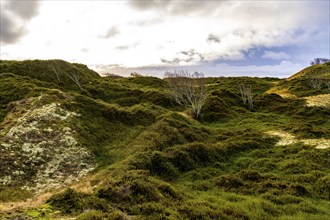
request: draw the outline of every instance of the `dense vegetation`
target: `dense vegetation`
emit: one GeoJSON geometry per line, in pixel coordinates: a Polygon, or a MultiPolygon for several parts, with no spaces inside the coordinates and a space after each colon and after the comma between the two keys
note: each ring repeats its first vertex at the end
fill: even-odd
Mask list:
{"type": "MultiPolygon", "coordinates": [[[[6,205],[31,198],[39,193],[23,187],[37,175],[31,171],[30,180],[17,178],[9,184],[0,181],[0,214],[6,218],[49,219],[77,217],[77,219],[330,219],[330,149],[327,142],[330,138],[330,107],[321,105],[307,106],[305,96],[329,94],[330,90],[325,86],[315,90],[308,82],[316,76],[326,80],[330,78],[329,64],[321,64],[310,67],[288,79],[237,77],[206,78],[208,95],[199,120],[193,119],[186,110],[177,105],[171,97],[167,81],[153,77],[103,78],[82,64],[74,64],[59,60],[36,61],[0,61],[0,149],[2,153],[0,166],[11,164],[10,155],[6,156],[5,134],[17,123],[16,117],[20,117],[32,106],[20,101],[17,108],[17,101],[35,97],[41,97],[35,106],[41,106],[51,103],[59,103],[62,109],[78,114],[68,123],[80,145],[90,151],[97,166],[89,175],[52,192],[44,204],[8,209],[6,205]],[[251,85],[254,105],[252,110],[243,103],[239,89],[240,85],[251,85]],[[288,98],[274,92],[284,90],[293,96],[288,98]],[[282,134],[290,135],[291,139],[284,142],[282,134]],[[71,75],[79,76],[78,85],[71,75]]],[[[0,180],[5,175],[1,169],[0,180]]]]}

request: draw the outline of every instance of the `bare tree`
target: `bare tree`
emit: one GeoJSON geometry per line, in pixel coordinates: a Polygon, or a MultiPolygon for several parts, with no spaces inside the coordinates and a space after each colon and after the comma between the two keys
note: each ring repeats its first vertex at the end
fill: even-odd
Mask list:
{"type": "Polygon", "coordinates": [[[316,58],[310,62],[310,65],[314,65],[321,64],[325,63],[330,62],[330,59],[324,58],[316,58]]]}
{"type": "Polygon", "coordinates": [[[252,91],[251,86],[241,85],[239,87],[240,92],[243,102],[243,104],[248,104],[250,110],[253,109],[253,104],[252,91]]]}
{"type": "Polygon", "coordinates": [[[52,70],[55,74],[56,78],[59,83],[61,82],[60,75],[60,74],[57,70],[52,64],[51,66],[50,66],[52,70]]]}
{"type": "Polygon", "coordinates": [[[72,81],[78,86],[80,90],[84,90],[83,89],[80,82],[80,75],[79,73],[71,72],[67,74],[72,81]]]}
{"type": "Polygon", "coordinates": [[[124,77],[113,73],[108,72],[106,73],[101,74],[105,77],[115,79],[119,78],[123,78],[124,77]]]}
{"type": "Polygon", "coordinates": [[[136,72],[132,72],[130,75],[130,77],[143,77],[143,75],[141,74],[136,72]]]}
{"type": "Polygon", "coordinates": [[[169,83],[172,95],[177,103],[182,106],[186,108],[191,110],[193,117],[198,118],[200,117],[202,107],[205,103],[207,95],[205,87],[206,82],[203,73],[196,72],[194,73],[189,73],[188,71],[180,70],[179,71],[175,70],[174,72],[166,72],[164,76],[169,83]]]}

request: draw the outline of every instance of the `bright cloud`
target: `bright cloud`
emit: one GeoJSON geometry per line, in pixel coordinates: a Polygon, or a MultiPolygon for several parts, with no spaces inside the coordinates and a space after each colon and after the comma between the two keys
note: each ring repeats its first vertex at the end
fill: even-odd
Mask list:
{"type": "Polygon", "coordinates": [[[322,56],[329,57],[329,1],[176,1],[172,0],[162,1],[41,1],[29,6],[32,10],[26,11],[22,2],[18,0],[13,8],[11,1],[1,1],[1,32],[1,59],[64,59],[69,61],[85,63],[101,72],[109,71],[127,74],[132,70],[149,70],[151,74],[160,75],[164,69],[178,67],[202,69],[207,74],[222,73],[223,69],[227,69],[228,74],[244,74],[244,68],[256,72],[265,71],[266,75],[271,68],[278,70],[278,66],[283,67],[283,59],[291,63],[285,69],[290,76],[298,67],[306,65],[316,56],[322,56]],[[259,65],[264,60],[273,60],[277,62],[271,65],[259,65]],[[251,52],[258,50],[262,51],[259,57],[251,52]],[[245,66],[236,66],[235,62],[245,62],[245,66]],[[282,50],[290,47],[296,50],[282,50]],[[222,67],[219,71],[213,69],[222,67]],[[259,59],[258,65],[254,62],[259,59]]]}

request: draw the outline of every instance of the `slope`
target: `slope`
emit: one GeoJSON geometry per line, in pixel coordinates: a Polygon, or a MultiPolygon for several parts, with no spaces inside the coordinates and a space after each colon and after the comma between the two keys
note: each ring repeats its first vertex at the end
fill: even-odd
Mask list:
{"type": "Polygon", "coordinates": [[[86,76],[86,83],[82,83],[83,91],[69,79],[67,85],[57,84],[55,77],[51,80],[36,77],[21,73],[2,73],[0,83],[7,87],[0,90],[1,103],[4,107],[0,138],[1,163],[7,167],[0,172],[0,179],[5,180],[0,183],[0,211],[3,218],[50,219],[66,218],[91,219],[327,219],[330,214],[328,208],[330,200],[329,181],[330,166],[329,147],[317,147],[330,139],[330,110],[321,106],[307,106],[303,99],[289,99],[266,93],[277,83],[282,83],[280,79],[266,78],[209,78],[207,84],[209,94],[200,120],[193,119],[171,100],[165,81],[151,77],[106,79],[91,75],[86,76]],[[239,88],[240,84],[251,85],[253,92],[254,108],[249,110],[240,97],[239,88]],[[292,142],[285,142],[283,134],[290,134],[292,142]]]}
{"type": "Polygon", "coordinates": [[[268,91],[268,93],[276,93],[284,97],[292,98],[301,97],[313,96],[323,94],[330,94],[330,63],[326,63],[324,64],[320,64],[308,67],[302,70],[288,78],[288,79],[278,83],[277,85],[268,91]]]}

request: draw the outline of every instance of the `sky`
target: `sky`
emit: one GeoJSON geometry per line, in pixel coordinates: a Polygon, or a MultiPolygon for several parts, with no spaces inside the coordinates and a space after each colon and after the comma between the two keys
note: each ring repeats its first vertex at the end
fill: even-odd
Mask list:
{"type": "Polygon", "coordinates": [[[110,73],[127,76],[134,71],[145,75],[162,77],[166,71],[172,71],[179,69],[202,72],[207,76],[234,76],[287,77],[308,66],[315,57],[330,58],[330,0],[287,0],[230,1],[174,0],[106,0],[80,1],[48,0],[40,1],[18,0],[0,0],[1,6],[0,59],[5,60],[48,59],[62,59],[70,62],[83,63],[101,74],[110,73]]]}

